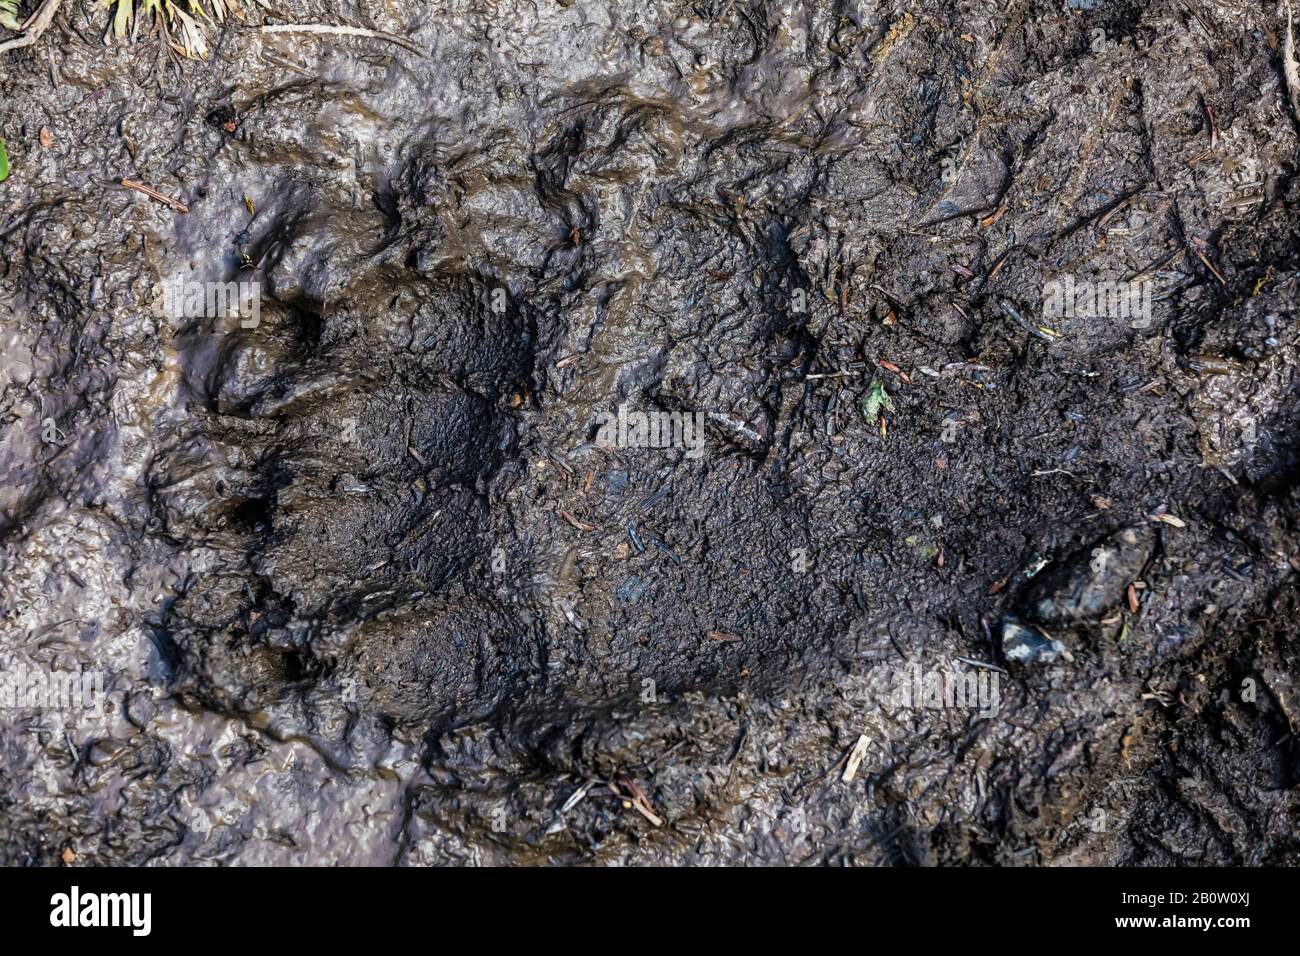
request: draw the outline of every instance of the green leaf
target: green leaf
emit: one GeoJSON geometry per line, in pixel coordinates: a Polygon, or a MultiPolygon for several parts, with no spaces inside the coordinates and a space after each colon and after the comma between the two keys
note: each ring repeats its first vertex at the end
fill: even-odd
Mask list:
{"type": "Polygon", "coordinates": [[[869,424],[874,425],[878,419],[881,410],[893,411],[894,407],[891,399],[884,387],[882,380],[878,377],[873,381],[863,402],[862,407],[863,414],[869,424]]]}
{"type": "Polygon", "coordinates": [[[8,178],[9,174],[9,160],[4,140],[0,137],[0,183],[8,178]]]}

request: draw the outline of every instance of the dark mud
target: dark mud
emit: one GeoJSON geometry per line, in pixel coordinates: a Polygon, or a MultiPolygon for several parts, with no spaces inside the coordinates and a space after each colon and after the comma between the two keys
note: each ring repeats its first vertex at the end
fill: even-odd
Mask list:
{"type": "Polygon", "coordinates": [[[210,63],[175,70],[148,38],[102,47],[99,10],[68,9],[38,46],[3,57],[0,118],[14,173],[1,187],[0,584],[4,664],[102,670],[109,700],[104,715],[10,708],[0,713],[0,859],[9,864],[100,863],[1294,863],[1300,861],[1297,461],[1297,124],[1284,81],[1285,22],[1274,3],[495,3],[280,5],[271,21],[346,23],[408,36],[427,56],[379,40],[261,34],[237,23],[218,33],[210,63]],[[1042,316],[1045,283],[1060,276],[1155,283],[1151,321],[1042,316]],[[159,315],[158,284],[174,278],[261,282],[260,323],[159,315]],[[704,451],[603,446],[599,415],[619,407],[706,416],[704,451]],[[900,706],[890,676],[962,663],[999,680],[994,709],[900,706]],[[118,185],[138,180],[188,205],[184,215],[118,185]],[[865,416],[863,403],[882,386],[889,402],[865,416]]]}

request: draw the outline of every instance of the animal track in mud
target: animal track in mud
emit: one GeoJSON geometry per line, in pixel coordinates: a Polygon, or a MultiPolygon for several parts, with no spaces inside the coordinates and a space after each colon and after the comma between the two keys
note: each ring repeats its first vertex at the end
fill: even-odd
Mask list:
{"type": "MultiPolygon", "coordinates": [[[[1295,141],[1261,10],[1236,6],[1208,27],[1178,5],[1111,3],[1091,12],[1031,3],[692,6],[667,13],[608,5],[608,20],[569,30],[581,6],[519,4],[520,30],[489,51],[473,29],[437,31],[438,57],[410,60],[358,46],[313,48],[310,79],[266,67],[258,44],[225,46],[190,95],[156,98],[150,86],[110,80],[99,106],[79,99],[95,68],[49,95],[70,129],[1,230],[6,272],[27,295],[15,349],[31,347],[29,385],[7,417],[5,580],[33,593],[64,587],[61,559],[76,562],[108,624],[78,622],[86,651],[142,660],[120,758],[126,836],[66,814],[107,859],[323,859],[334,836],[386,859],[1020,862],[1026,846],[1051,861],[1083,845],[1114,856],[1198,859],[1208,817],[1233,821],[1214,854],[1295,855],[1279,823],[1294,815],[1294,754],[1261,749],[1294,729],[1293,633],[1265,625],[1295,549],[1295,141]],[[880,706],[879,668],[961,659],[1004,668],[1004,710],[993,720],[880,706]],[[164,340],[135,312],[147,285],[173,267],[197,278],[259,280],[265,297],[258,329],[183,324],[164,340]],[[1031,332],[1045,285],[1065,274],[1087,284],[1146,274],[1158,285],[1149,326],[1069,315],[1050,343],[1031,332]],[[1091,811],[1153,767],[1179,781],[1188,767],[1224,785],[1163,795],[1181,810],[1164,843],[1162,813],[1139,812],[1115,835],[1081,835],[1091,811]],[[705,452],[598,447],[599,416],[618,408],[704,415],[705,452]],[[187,199],[186,216],[116,191],[68,189],[130,159],[138,177],[187,199]],[[1003,619],[1045,626],[1067,656],[1025,664],[999,641],[1003,619]],[[1210,708],[1204,684],[1256,673],[1277,703],[1210,708]],[[864,732],[878,739],[851,786],[829,772],[864,732]],[[1209,744],[1162,757],[1168,744],[1243,730],[1231,767],[1209,744]],[[622,807],[623,777],[644,788],[663,828],[622,807]],[[890,396],[887,435],[862,419],[873,390],[890,396]],[[31,425],[48,416],[77,441],[56,452],[31,425]],[[184,790],[224,819],[192,822],[173,795],[184,790]],[[97,485],[105,460],[143,488],[97,485]],[[118,633],[137,617],[149,621],[154,644],[118,633]]],[[[58,801],[16,797],[24,819],[82,801],[89,788],[34,745],[12,779],[61,779],[58,801]]],[[[43,63],[3,82],[46,83],[43,63]]],[[[98,788],[112,770],[74,763],[98,788]]]]}
{"type": "Polygon", "coordinates": [[[260,327],[251,332],[191,329],[190,355],[212,354],[214,335],[220,340],[200,395],[208,409],[204,426],[167,465],[199,477],[164,490],[158,499],[168,532],[222,546],[235,560],[220,560],[177,599],[161,623],[181,652],[181,668],[199,696],[226,709],[248,709],[342,668],[356,678],[360,705],[405,721],[432,720],[452,709],[472,713],[488,710],[507,691],[511,674],[530,658],[522,645],[526,628],[490,602],[458,604],[436,597],[462,569],[485,559],[486,485],[517,443],[508,402],[518,400],[530,374],[530,337],[517,308],[494,311],[490,287],[467,276],[435,280],[386,266],[354,277],[327,302],[313,300],[274,266],[260,327]],[[229,674],[211,672],[207,646],[225,638],[225,652],[246,663],[229,674]]]}

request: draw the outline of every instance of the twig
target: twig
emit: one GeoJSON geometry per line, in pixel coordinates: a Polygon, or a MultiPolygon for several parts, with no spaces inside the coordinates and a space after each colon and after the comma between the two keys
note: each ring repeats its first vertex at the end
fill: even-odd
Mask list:
{"type": "Polygon", "coordinates": [[[1226,286],[1227,284],[1225,279],[1204,254],[1197,252],[1198,257],[1214,276],[1222,286],[1226,286]]]}
{"type": "Polygon", "coordinates": [[[685,745],[686,741],[682,740],[667,749],[651,760],[646,767],[647,771],[652,771],[659,762],[673,753],[685,745]]]}
{"type": "Polygon", "coordinates": [[[353,36],[385,40],[398,45],[420,56],[425,56],[424,51],[405,38],[383,32],[354,27],[323,25],[325,24],[282,24],[278,25],[261,26],[261,31],[267,33],[300,33],[342,36],[353,36]]]}
{"type": "Polygon", "coordinates": [[[0,44],[0,54],[8,50],[29,46],[35,43],[50,25],[54,16],[61,4],[62,0],[45,0],[41,7],[24,23],[22,28],[24,32],[12,39],[0,44]]]}
{"type": "Polygon", "coordinates": [[[655,827],[662,827],[665,821],[655,813],[649,800],[641,790],[630,777],[624,776],[619,779],[618,785],[628,793],[622,795],[627,804],[643,816],[655,827]]]}
{"type": "Polygon", "coordinates": [[[560,509],[558,511],[559,515],[567,521],[570,525],[579,530],[590,532],[598,530],[595,526],[589,524],[581,521],[566,510],[560,509]]]}
{"type": "Polygon", "coordinates": [[[188,213],[188,207],[178,200],[163,194],[143,184],[122,178],[119,183],[125,187],[142,193],[166,205],[175,211],[181,213],[188,213]]]}
{"type": "Polygon", "coordinates": [[[706,632],[706,637],[711,640],[719,642],[730,643],[738,642],[742,639],[733,633],[711,630],[706,632]]]}

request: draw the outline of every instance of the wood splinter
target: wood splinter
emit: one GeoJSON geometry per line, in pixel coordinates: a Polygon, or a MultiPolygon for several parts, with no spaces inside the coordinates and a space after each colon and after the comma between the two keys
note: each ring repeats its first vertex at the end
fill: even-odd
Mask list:
{"type": "Polygon", "coordinates": [[[867,735],[861,734],[848,757],[846,766],[841,779],[845,783],[851,783],[855,777],[859,768],[866,756],[870,745],[870,739],[867,735]]]}

